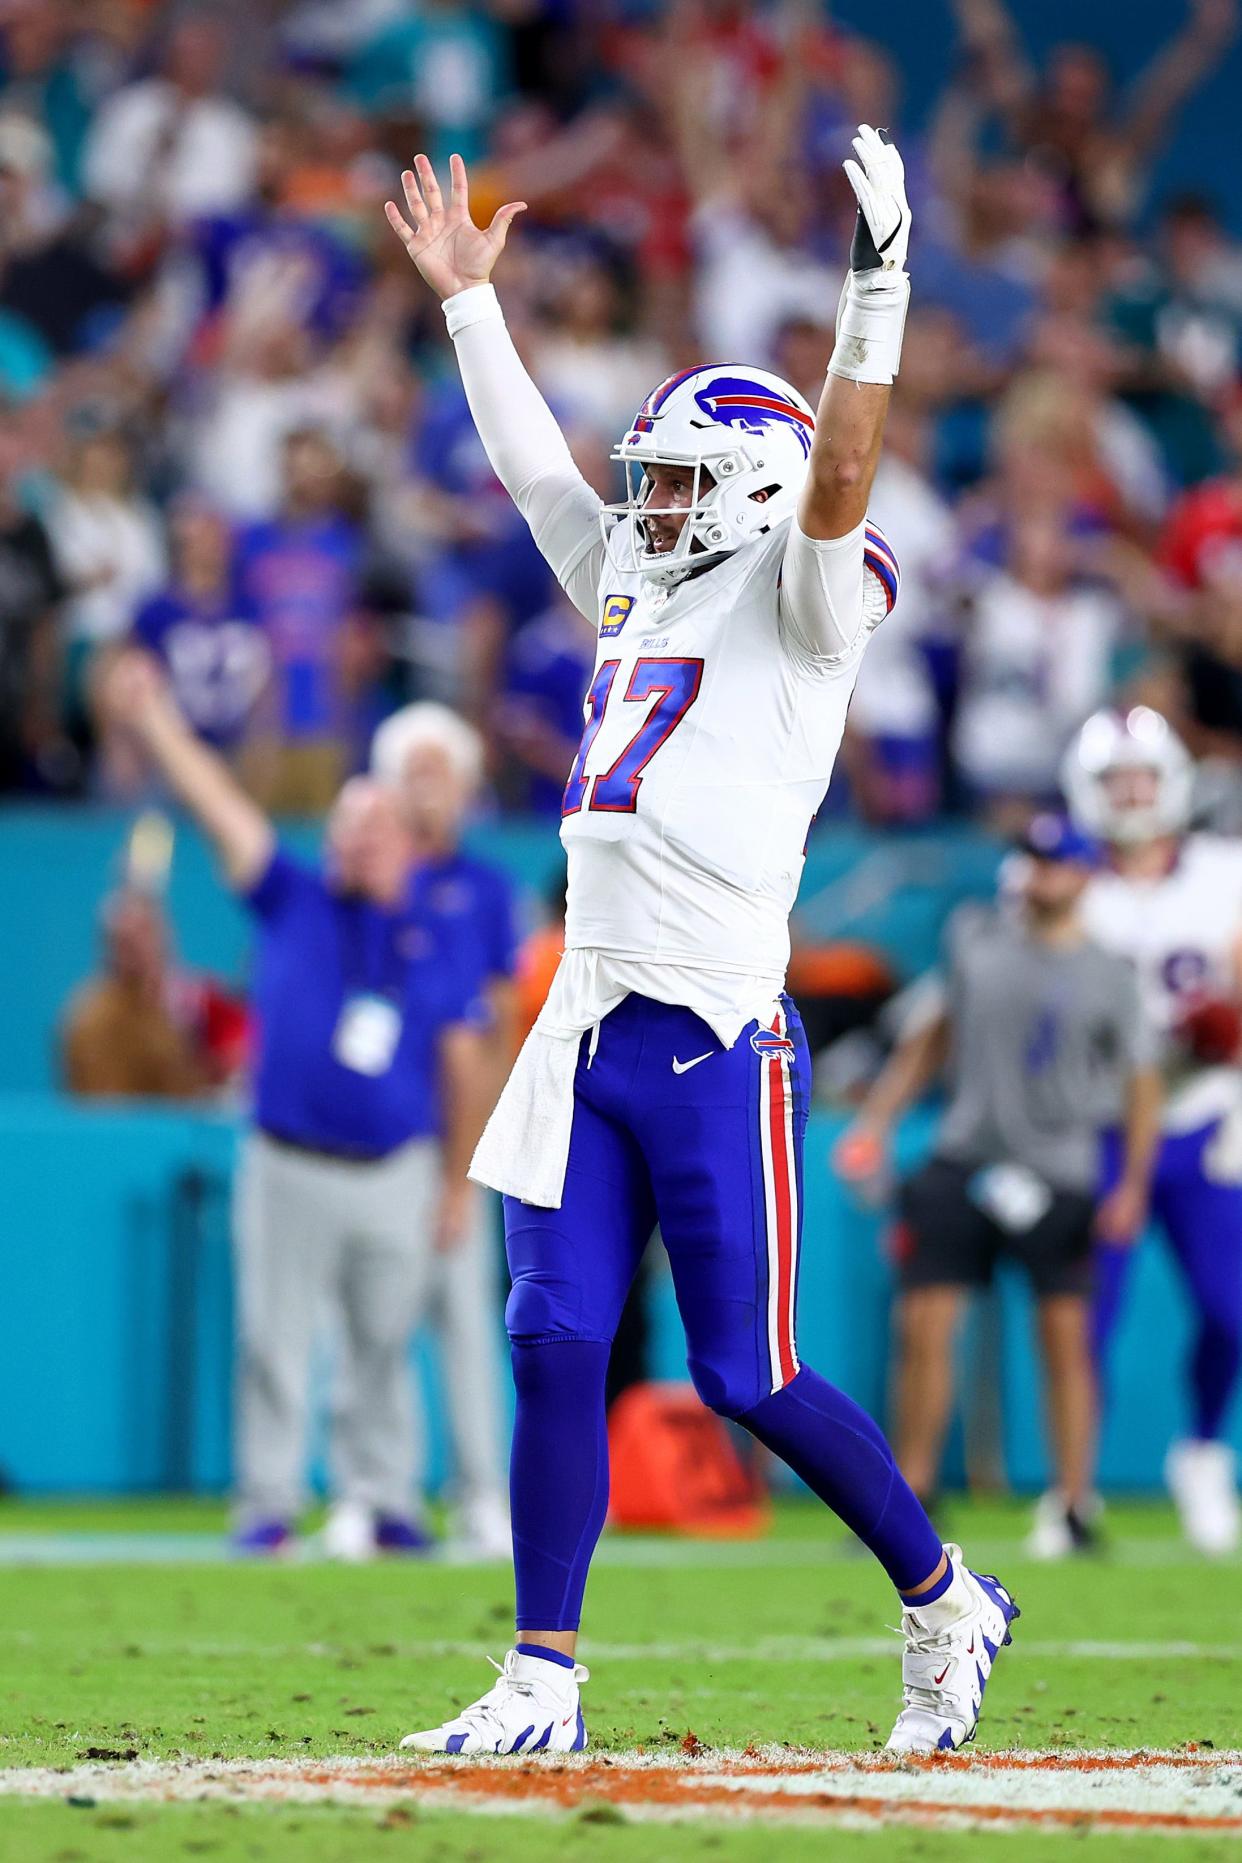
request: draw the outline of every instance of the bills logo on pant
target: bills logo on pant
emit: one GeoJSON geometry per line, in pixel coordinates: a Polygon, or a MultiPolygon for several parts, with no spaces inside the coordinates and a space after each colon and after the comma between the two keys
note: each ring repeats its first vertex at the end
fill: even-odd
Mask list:
{"type": "Polygon", "coordinates": [[[750,1038],[751,1047],[762,1059],[784,1059],[792,1062],[795,1054],[795,1043],[786,1035],[774,1029],[761,1029],[754,1032],[750,1038]]]}

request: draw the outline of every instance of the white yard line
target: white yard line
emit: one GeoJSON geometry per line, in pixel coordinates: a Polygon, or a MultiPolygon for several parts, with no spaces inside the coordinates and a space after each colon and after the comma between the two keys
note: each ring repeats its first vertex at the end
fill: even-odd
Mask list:
{"type": "MultiPolygon", "coordinates": [[[[692,1662],[706,1665],[753,1661],[769,1663],[830,1662],[895,1656],[901,1648],[896,1634],[836,1638],[792,1635],[762,1637],[741,1645],[694,1639],[609,1642],[583,1637],[580,1653],[587,1662],[692,1662]]],[[[1230,1663],[1242,1661],[1242,1644],[1160,1640],[1119,1641],[1042,1639],[1023,1636],[1013,1646],[1022,1655],[1033,1658],[1096,1661],[1200,1661],[1230,1663]]],[[[378,1660],[364,1644],[318,1642],[265,1644],[255,1641],[231,1643],[212,1640],[143,1638],[138,1639],[143,1656],[158,1658],[184,1657],[196,1660],[258,1660],[325,1659],[378,1660]]],[[[491,1641],[440,1639],[384,1641],[383,1659],[481,1661],[505,1647],[503,1636],[491,1641]]],[[[10,1640],[18,1646],[33,1647],[43,1640],[34,1631],[12,1631],[10,1640]]]]}
{"type": "MultiPolygon", "coordinates": [[[[595,1555],[595,1564],[637,1569],[698,1569],[815,1568],[851,1563],[862,1556],[854,1541],[839,1539],[721,1541],[640,1536],[607,1535],[595,1555]]],[[[231,1562],[226,1540],[221,1535],[189,1532],[79,1533],[0,1532],[0,1567],[32,1566],[217,1564],[231,1562]]],[[[1107,1565],[1131,1569],[1199,1568],[1203,1563],[1180,1539],[1119,1539],[1106,1553],[1107,1565]]],[[[982,1538],[969,1549],[972,1561],[982,1570],[1007,1562],[1029,1564],[1023,1538],[982,1538]]],[[[454,1567],[480,1564],[466,1549],[446,1542],[430,1555],[428,1564],[454,1567]]],[[[321,1563],[323,1557],[312,1535],[300,1543],[290,1563],[321,1563]]],[[[1238,1569],[1242,1559],[1237,1556],[1214,1562],[1214,1567],[1238,1569]]]]}

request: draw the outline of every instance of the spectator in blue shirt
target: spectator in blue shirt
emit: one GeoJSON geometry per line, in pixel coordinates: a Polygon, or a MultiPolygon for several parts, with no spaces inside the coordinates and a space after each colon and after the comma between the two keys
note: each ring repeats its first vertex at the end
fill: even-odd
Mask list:
{"type": "Polygon", "coordinates": [[[470,943],[453,941],[422,899],[416,841],[391,788],[369,777],[346,783],[329,816],[324,862],[305,866],[279,849],[271,824],[213,751],[194,736],[150,657],[128,651],[106,673],[101,700],[117,727],[127,730],[217,846],[228,880],[256,917],[254,1116],[239,1179],[236,1234],[239,1289],[237,1464],[239,1549],[260,1554],[285,1547],[301,1504],[312,1349],[322,1314],[330,1313],[338,1336],[341,1398],[334,1417],[333,1470],[337,1503],[328,1528],[328,1549],[356,1559],[377,1548],[413,1551],[425,1544],[414,1503],[416,1444],[407,1346],[428,1294],[435,1239],[458,1220],[467,1163],[481,1124],[490,1079],[477,1001],[481,975],[470,943]]]}
{"type": "Polygon", "coordinates": [[[242,743],[270,671],[270,652],[259,618],[247,598],[236,589],[232,571],[233,540],[226,520],[201,499],[189,494],[176,505],[169,522],[173,569],[170,581],[139,607],[133,621],[133,641],[163,663],[175,700],[187,721],[206,742],[229,754],[242,743]]]}
{"type": "MultiPolygon", "coordinates": [[[[501,870],[467,852],[462,845],[463,826],[483,778],[483,743],[471,726],[446,707],[426,702],[408,706],[383,722],[372,743],[372,772],[398,792],[419,859],[414,891],[429,921],[436,925],[482,983],[488,1028],[489,1105],[498,1095],[516,1050],[516,936],[511,882],[501,870]]],[[[443,1229],[432,1282],[455,1459],[455,1496],[459,1531],[478,1554],[507,1558],[510,1537],[505,1486],[495,1290],[498,1281],[496,1212],[494,1195],[463,1183],[460,1209],[446,1211],[452,1226],[443,1229]]]]}
{"type": "MultiPolygon", "coordinates": [[[[482,446],[461,384],[455,380],[437,385],[427,396],[423,416],[411,444],[411,463],[416,474],[427,482],[439,499],[456,501],[460,527],[450,540],[449,555],[459,578],[463,597],[479,592],[502,600],[514,625],[542,611],[554,582],[524,520],[516,513],[482,446]]],[[[448,582],[449,570],[440,571],[448,582]]]]}
{"type": "Polygon", "coordinates": [[[456,636],[433,659],[450,669],[449,687],[459,693],[472,716],[484,717],[493,695],[512,631],[545,609],[557,586],[524,521],[501,486],[481,444],[460,382],[440,383],[426,395],[410,445],[409,464],[414,481],[424,489],[424,504],[438,532],[418,572],[419,605],[456,636]]]}
{"type": "Polygon", "coordinates": [[[311,213],[295,197],[300,153],[298,126],[292,112],[270,114],[257,128],[255,185],[251,195],[228,212],[206,216],[187,227],[176,260],[179,278],[190,297],[188,313],[196,325],[236,310],[242,300],[277,275],[297,281],[290,287],[293,313],[317,337],[335,340],[357,316],[367,277],[363,256],[324,213],[311,213]]]}
{"type": "Polygon", "coordinates": [[[342,506],[343,463],[330,437],[315,428],[299,428],[285,437],[283,458],[284,490],[280,513],[243,530],[238,544],[237,593],[264,631],[271,657],[269,776],[260,793],[273,810],[315,813],[325,808],[350,766],[349,746],[358,694],[358,670],[365,661],[369,627],[362,604],[363,537],[342,506]]]}
{"type": "Polygon", "coordinates": [[[560,594],[549,608],[519,628],[509,643],[497,730],[517,767],[519,785],[517,801],[529,813],[560,818],[566,779],[582,733],[585,697],[593,671],[596,639],[594,627],[560,594]]]}

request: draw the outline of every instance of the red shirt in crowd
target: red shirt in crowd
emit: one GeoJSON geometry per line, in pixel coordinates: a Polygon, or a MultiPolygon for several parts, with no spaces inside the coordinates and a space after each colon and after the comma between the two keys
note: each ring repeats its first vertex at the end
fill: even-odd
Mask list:
{"type": "Polygon", "coordinates": [[[1174,506],[1166,526],[1159,552],[1161,564],[1180,586],[1193,591],[1242,587],[1242,479],[1220,477],[1186,493],[1174,506]]]}

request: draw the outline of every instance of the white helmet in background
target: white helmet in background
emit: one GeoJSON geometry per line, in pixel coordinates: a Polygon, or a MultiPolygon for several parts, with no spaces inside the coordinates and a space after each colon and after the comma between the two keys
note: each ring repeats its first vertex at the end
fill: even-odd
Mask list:
{"type": "Polygon", "coordinates": [[[684,370],[666,379],[648,396],[612,457],[626,469],[625,501],[605,507],[605,518],[630,519],[631,567],[656,583],[675,583],[692,570],[716,563],[792,515],[807,469],[815,423],[810,405],[788,384],[767,370],[724,364],[684,370]],[[686,467],[694,474],[690,507],[660,507],[647,504],[654,488],[644,469],[650,464],[686,467]],[[674,548],[663,553],[650,550],[640,518],[652,515],[686,517],[674,548]],[[701,482],[706,472],[715,483],[705,488],[701,482]]]}
{"type": "Polygon", "coordinates": [[[1101,710],[1086,721],[1066,756],[1062,770],[1062,784],[1072,813],[1078,825],[1099,839],[1119,845],[1131,845],[1182,832],[1190,820],[1195,765],[1184,745],[1161,715],[1144,705],[1123,713],[1101,710]]]}

